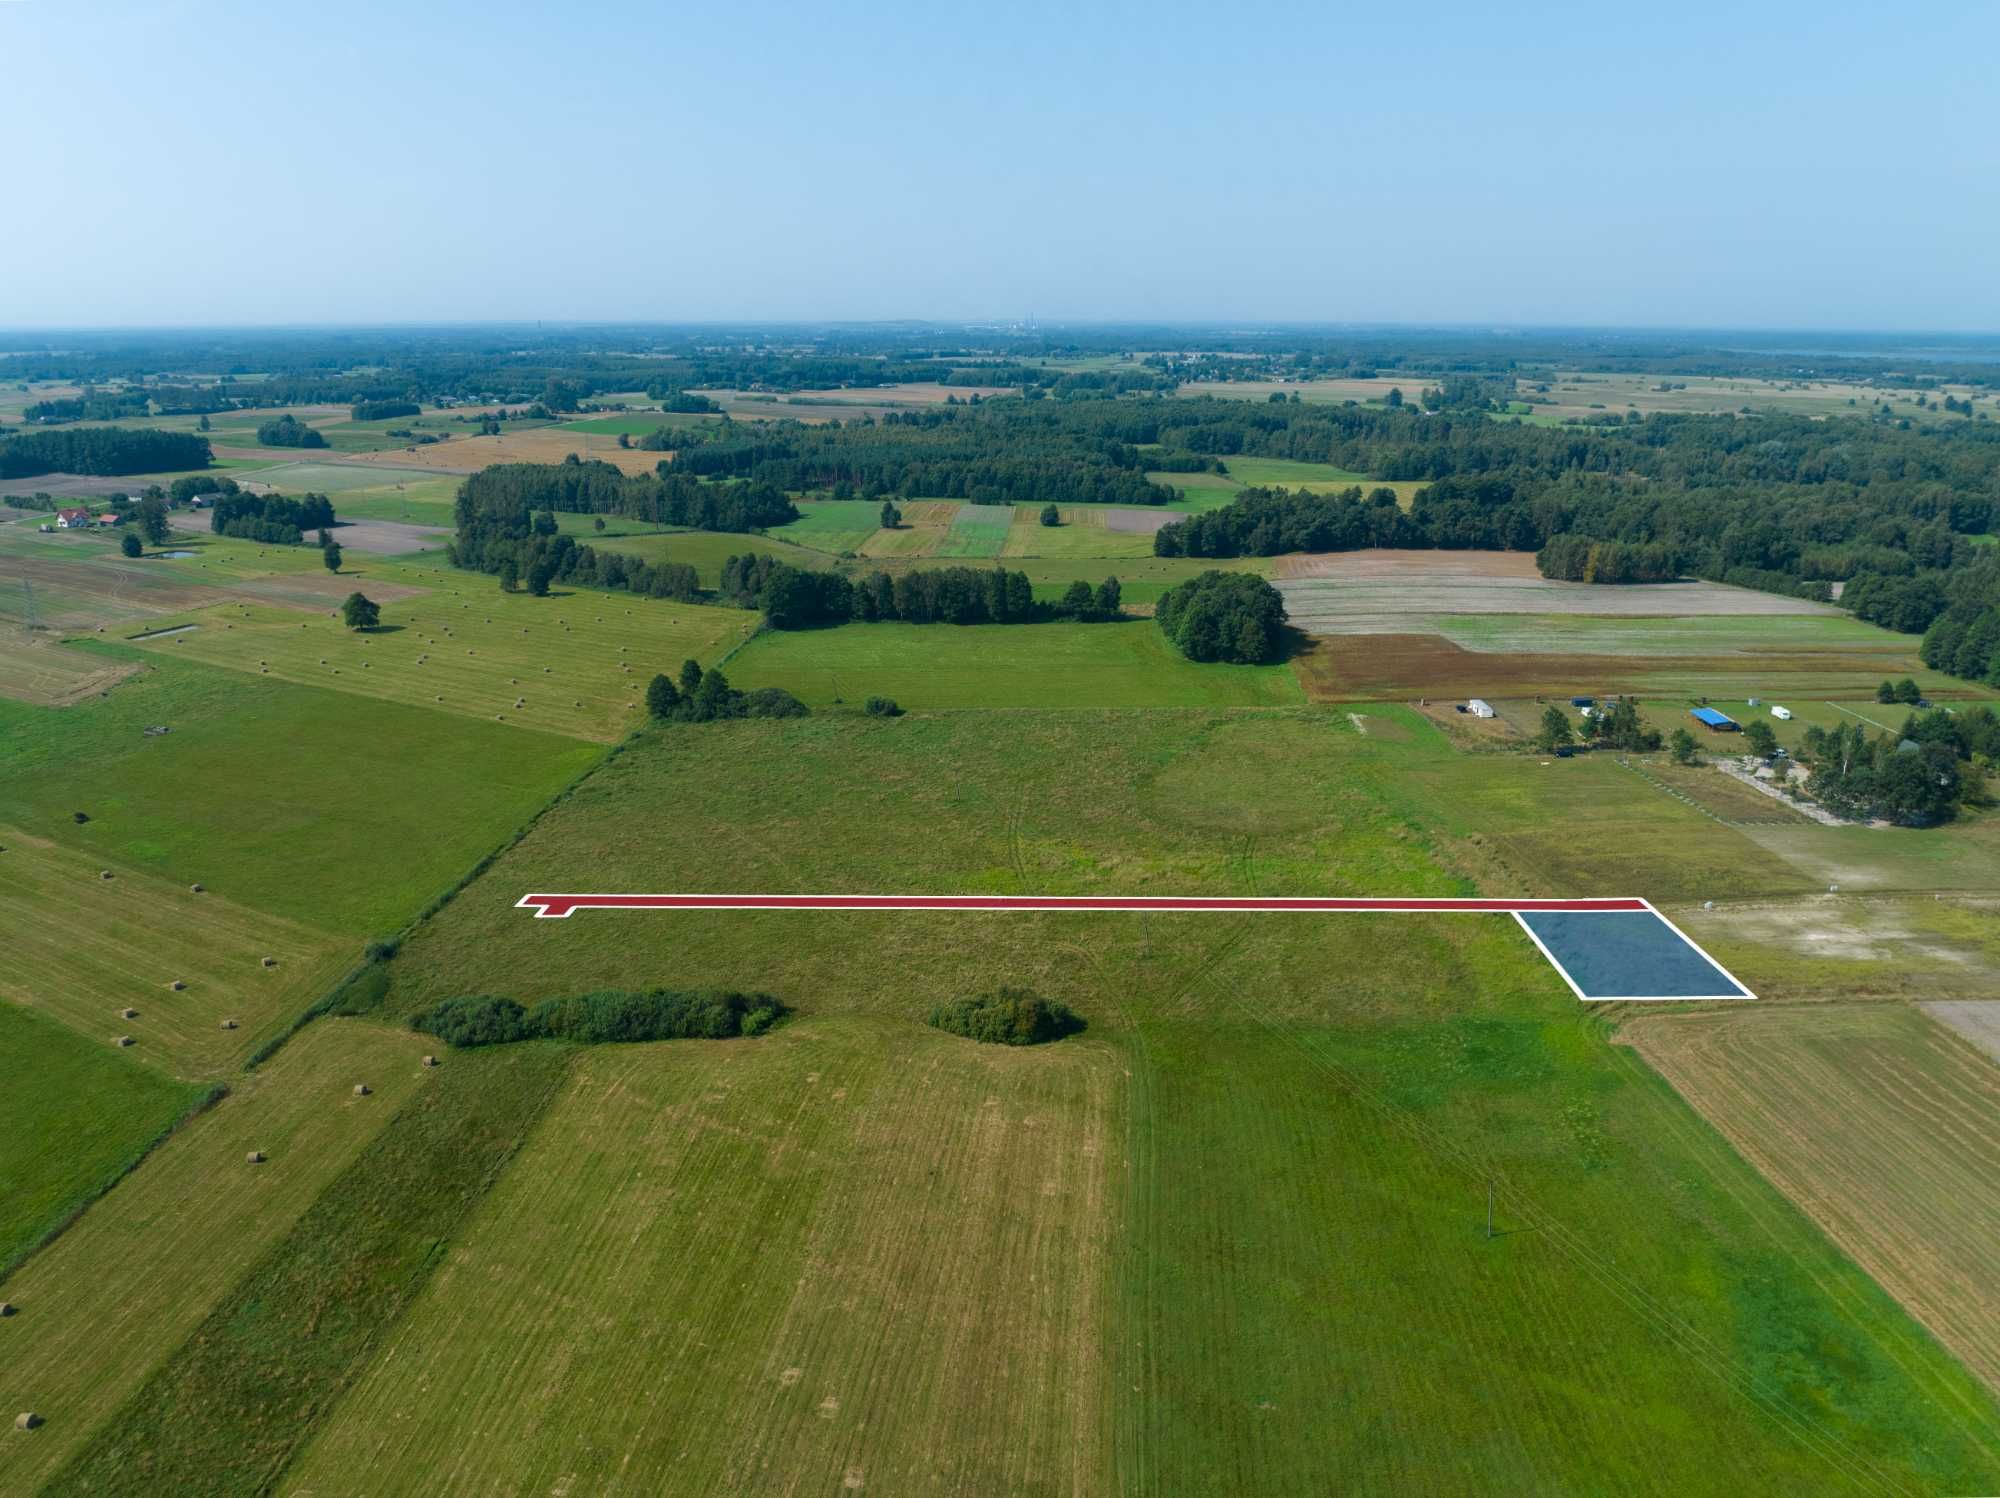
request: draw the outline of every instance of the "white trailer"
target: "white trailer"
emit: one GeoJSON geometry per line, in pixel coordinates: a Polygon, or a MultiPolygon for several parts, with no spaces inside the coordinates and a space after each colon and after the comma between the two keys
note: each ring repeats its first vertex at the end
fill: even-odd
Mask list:
{"type": "Polygon", "coordinates": [[[1772,716],[1782,721],[1790,721],[1793,716],[1792,711],[1783,706],[1773,705],[1770,711],[1772,716]]]}

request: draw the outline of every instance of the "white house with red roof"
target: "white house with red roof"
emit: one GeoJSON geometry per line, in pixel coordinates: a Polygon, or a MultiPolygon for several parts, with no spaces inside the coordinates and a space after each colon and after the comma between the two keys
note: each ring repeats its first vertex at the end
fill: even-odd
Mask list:
{"type": "Polygon", "coordinates": [[[76,529],[87,528],[93,521],[88,509],[78,508],[63,508],[58,511],[56,524],[59,529],[76,529]]]}

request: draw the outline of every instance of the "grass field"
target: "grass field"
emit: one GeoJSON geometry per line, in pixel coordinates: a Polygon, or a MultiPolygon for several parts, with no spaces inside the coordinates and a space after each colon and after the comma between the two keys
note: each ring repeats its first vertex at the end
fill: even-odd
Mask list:
{"type": "Polygon", "coordinates": [[[825,501],[801,501],[802,518],[771,530],[769,535],[823,552],[836,554],[847,552],[859,553],[880,528],[880,503],[876,501],[825,501]]]}
{"type": "Polygon", "coordinates": [[[744,611],[593,591],[560,589],[545,598],[503,593],[489,578],[417,566],[373,562],[353,586],[366,590],[370,577],[397,586],[435,591],[384,602],[379,630],[356,634],[325,612],[307,616],[286,608],[232,605],[160,621],[154,628],[191,621],[197,630],[136,642],[150,654],[205,662],[243,672],[545,732],[609,743],[630,727],[646,683],[656,671],[675,672],[686,658],[712,661],[755,628],[755,616],[744,611]]]}
{"type": "Polygon", "coordinates": [[[183,890],[198,881],[223,899],[329,932],[366,936],[394,931],[595,758],[599,751],[589,744],[416,707],[164,659],[102,698],[64,709],[35,708],[0,700],[0,821],[97,860],[95,867],[153,873],[183,890]],[[168,726],[171,733],[149,738],[147,726],[168,726]]]}
{"type": "MultiPolygon", "coordinates": [[[[542,1486],[614,1473],[636,1492],[907,1483],[951,1491],[1509,1491],[1736,1492],[1746,1470],[1776,1491],[1985,1490],[2000,1476],[1992,1399],[1572,998],[1508,921],[1414,916],[1362,931],[1341,918],[845,915],[721,912],[530,919],[512,904],[529,888],[1456,893],[1459,832],[1419,818],[1458,789],[1450,749],[1414,715],[1380,708],[1365,736],[1337,714],[1067,713],[840,719],[660,731],[610,763],[407,946],[392,967],[391,1014],[454,992],[507,992],[523,1000],[642,980],[768,988],[801,1010],[780,1034],[722,1062],[596,1055],[305,1467],[299,1488],[377,1460],[394,1476],[443,1429],[416,1390],[456,1386],[469,1415],[443,1487],[479,1491],[515,1460],[542,1486]],[[1001,1077],[961,1084],[940,1071],[929,1005],[1003,975],[1073,1004],[1091,1024],[1083,1039],[1005,1060],[1045,1089],[1033,1106],[1001,1077]],[[1037,1176],[1060,1162],[1104,1169],[1106,1245],[1094,1295],[1079,1300],[1092,1250],[1074,1247],[1046,1274],[1022,1241],[1071,1242],[1080,1178],[1037,1176]],[[1100,1046],[1115,1086],[1083,1111],[1110,1153],[1099,1163],[1080,1146],[1069,1073],[1095,1074],[1100,1046]],[[646,1366],[648,1407],[700,1411],[673,1439],[605,1397],[646,1366]],[[999,1269],[943,1275],[894,1236],[911,1215],[954,1248],[933,1258],[999,1269]],[[1095,1365],[1048,1346],[1052,1329],[1089,1317],[1095,1365]],[[487,1339],[499,1306],[533,1319],[500,1357],[487,1339]],[[576,1265],[579,1221],[619,1274],[576,1265]],[[1008,1442],[991,1429],[994,1408],[1024,1413],[1008,1442]],[[1405,784],[1412,761],[1442,778],[1421,795],[1405,784]],[[634,820],[629,808],[665,801],[676,817],[634,820]],[[1481,1230],[1491,1180],[1502,1237],[1481,1230]]],[[[1458,826],[1598,843],[1611,824],[1560,825],[1582,798],[1551,787],[1451,809],[1458,826]]]]}
{"type": "Polygon", "coordinates": [[[621,413],[566,422],[563,430],[616,437],[621,434],[633,437],[649,435],[659,427],[678,428],[702,425],[714,421],[716,417],[693,413],[670,413],[655,410],[621,413]]]}
{"type": "MultiPolygon", "coordinates": [[[[174,1082],[132,1062],[100,1038],[79,1035],[23,1007],[0,1001],[0,1054],[7,1058],[9,1081],[0,1091],[0,1277],[80,1207],[116,1181],[144,1151],[203,1096],[204,1089],[174,1082]]],[[[0,987],[12,980],[0,975],[0,987]]]]}
{"type": "Polygon", "coordinates": [[[989,558],[999,556],[1007,543],[1017,514],[1016,506],[968,504],[958,506],[947,532],[936,550],[937,556],[955,558],[989,558]]]}
{"type": "Polygon", "coordinates": [[[65,706],[107,690],[136,669],[130,662],[110,662],[77,650],[63,649],[53,635],[0,626],[0,696],[39,706],[65,706]]]}
{"type": "Polygon", "coordinates": [[[654,534],[630,535],[608,539],[588,538],[592,548],[642,557],[650,563],[673,562],[695,566],[703,588],[718,588],[723,565],[728,557],[747,554],[770,555],[790,565],[807,569],[832,566],[832,559],[823,552],[802,545],[751,534],[729,534],[695,531],[669,531],[654,534]]]}
{"type": "Polygon", "coordinates": [[[2000,1238],[1986,1228],[2000,1218],[2000,1071],[1966,1042],[1915,1008],[1901,1005],[1771,1007],[1704,1015],[1646,1015],[1621,1027],[1621,1037],[1661,1071],[1705,1118],[1987,1383],[2000,1390],[2000,1308],[1990,1291],[2000,1280],[2000,1238]]]}
{"type": "Polygon", "coordinates": [[[1135,620],[1118,624],[946,625],[872,624],[817,631],[767,632],[753,640],[729,664],[730,681],[742,687],[782,686],[816,708],[842,701],[857,706],[869,696],[889,696],[907,709],[994,707],[1081,707],[1282,706],[1303,700],[1296,680],[1284,664],[1252,668],[1193,664],[1177,656],[1151,621],[1135,620]]]}
{"type": "Polygon", "coordinates": [[[1039,507],[1015,507],[1013,522],[1000,553],[1001,557],[1069,557],[1150,558],[1153,554],[1153,538],[1149,531],[1113,530],[1107,524],[1108,511],[1101,507],[1079,506],[1061,507],[1062,525],[1051,527],[1041,525],[1039,507]]]}
{"type": "Polygon", "coordinates": [[[381,1474],[377,1491],[613,1490],[623,1481],[652,1491],[839,1490],[853,1478],[878,1491],[1087,1492],[1101,1479],[1106,1268],[1121,1205],[1109,1188],[1120,1073],[1117,1052],[1085,1039],[1036,1054],[984,1047],[870,1018],[792,1025],[765,1041],[598,1048],[579,1058],[563,1097],[456,1247],[435,1285],[286,1484],[290,1493],[328,1492],[357,1470],[381,1474]],[[562,1388],[556,1427],[516,1418],[523,1389],[562,1388]],[[510,1346],[497,1353],[481,1330],[507,1324],[510,1346]],[[567,1231],[520,1232],[521,1223],[569,1224],[567,1231]],[[451,1402],[425,1396],[442,1387],[465,1391],[451,1402]]]}
{"type": "MultiPolygon", "coordinates": [[[[265,1490],[365,1365],[380,1335],[432,1276],[437,1250],[490,1187],[555,1094],[567,1060],[563,1047],[533,1043],[456,1056],[387,1118],[343,1172],[249,1269],[230,1303],[218,1305],[49,1482],[47,1494],[265,1490]],[[329,1305],[328,1284],[340,1287],[329,1305]]],[[[373,1100],[350,1094],[322,1104],[366,1111],[373,1100]]]]}
{"type": "Polygon", "coordinates": [[[29,1436],[0,1442],[0,1492],[29,1493],[92,1438],[135,1389],[214,1309],[234,1296],[243,1275],[350,1164],[369,1138],[424,1081],[422,1038],[366,1021],[315,1022],[258,1072],[232,1081],[230,1095],[170,1137],[142,1166],[4,1284],[4,1295],[19,1307],[0,1340],[0,1394],[14,1410],[33,1409],[48,1422],[29,1436]],[[269,1159],[254,1168],[245,1162],[250,1149],[262,1149],[269,1159]],[[365,1080],[374,1095],[356,1099],[350,1089],[365,1080]]]}
{"type": "Polygon", "coordinates": [[[97,1046],[127,1034],[135,1041],[125,1055],[179,1077],[209,1079],[224,1077],[314,1002],[355,958],[352,942],[337,942],[320,930],[244,908],[220,894],[122,868],[108,881],[92,854],[0,826],[0,926],[13,933],[0,978],[0,997],[47,1014],[97,1046]],[[50,911],[69,911],[69,921],[49,921],[50,911]]]}

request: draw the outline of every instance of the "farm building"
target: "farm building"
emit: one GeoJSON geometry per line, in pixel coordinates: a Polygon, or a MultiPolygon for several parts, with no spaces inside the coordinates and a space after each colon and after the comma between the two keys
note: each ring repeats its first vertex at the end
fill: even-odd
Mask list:
{"type": "Polygon", "coordinates": [[[91,523],[91,517],[88,510],[79,508],[65,508],[59,510],[56,522],[57,527],[63,529],[74,529],[87,528],[91,523]]]}
{"type": "Polygon", "coordinates": [[[1467,709],[1473,716],[1488,719],[1495,717],[1495,710],[1486,702],[1482,699],[1474,698],[1468,702],[1467,709]]]}
{"type": "Polygon", "coordinates": [[[1728,716],[1714,709],[1703,707],[1699,707],[1691,710],[1689,715],[1713,732],[1729,732],[1740,731],[1740,726],[1728,716]]]}

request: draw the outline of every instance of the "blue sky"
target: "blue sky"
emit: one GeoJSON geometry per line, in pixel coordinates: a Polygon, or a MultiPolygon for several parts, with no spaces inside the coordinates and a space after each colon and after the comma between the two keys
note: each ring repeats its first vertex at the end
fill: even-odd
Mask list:
{"type": "Polygon", "coordinates": [[[945,318],[1318,320],[2000,330],[1999,6],[1631,6],[1086,4],[326,5],[0,0],[7,211],[0,218],[0,326],[511,319],[945,318]]]}

